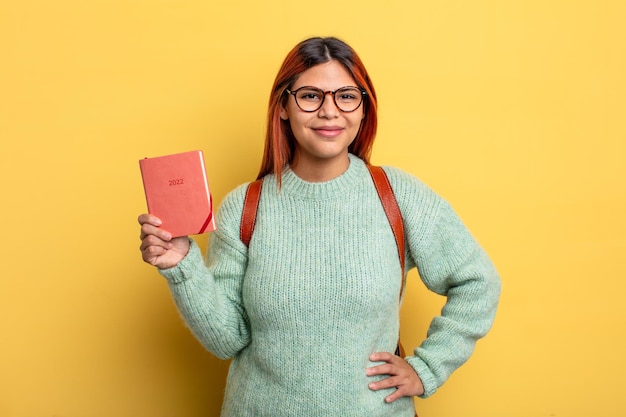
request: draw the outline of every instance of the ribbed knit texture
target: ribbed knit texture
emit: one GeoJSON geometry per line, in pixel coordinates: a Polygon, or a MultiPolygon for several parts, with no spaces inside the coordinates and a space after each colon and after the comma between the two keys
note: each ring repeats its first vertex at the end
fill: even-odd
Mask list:
{"type": "MultiPolygon", "coordinates": [[[[350,155],[350,165],[347,171],[336,179],[322,183],[306,183],[289,170],[284,173],[280,193],[273,174],[265,178],[253,237],[247,249],[239,239],[239,227],[246,186],[238,187],[225,198],[217,217],[218,230],[212,234],[206,268],[197,246],[193,242],[189,254],[178,266],[163,271],[177,305],[189,327],[204,346],[220,358],[233,358],[227,383],[222,415],[226,417],[280,417],[284,416],[343,417],[414,416],[412,398],[404,398],[388,405],[384,400],[391,390],[371,391],[367,385],[375,379],[365,375],[365,369],[373,364],[367,358],[375,351],[394,351],[398,336],[399,318],[400,266],[394,237],[367,168],[359,158],[350,155]]],[[[385,167],[404,217],[408,270],[418,264],[421,279],[433,291],[449,297],[441,315],[433,320],[427,339],[406,358],[419,374],[426,389],[424,397],[431,395],[472,353],[476,340],[484,335],[492,324],[500,292],[500,281],[492,264],[447,203],[415,178],[397,169],[385,167]]]]}

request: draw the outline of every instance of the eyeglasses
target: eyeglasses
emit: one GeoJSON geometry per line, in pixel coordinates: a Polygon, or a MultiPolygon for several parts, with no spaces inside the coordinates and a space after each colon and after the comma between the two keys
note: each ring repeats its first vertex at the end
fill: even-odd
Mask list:
{"type": "Polygon", "coordinates": [[[363,97],[368,93],[356,87],[346,86],[333,91],[324,91],[316,87],[308,86],[303,86],[293,91],[286,89],[287,93],[294,96],[296,103],[301,110],[305,112],[315,112],[321,108],[327,95],[332,95],[335,105],[343,112],[352,112],[358,109],[363,101],[363,97]]]}

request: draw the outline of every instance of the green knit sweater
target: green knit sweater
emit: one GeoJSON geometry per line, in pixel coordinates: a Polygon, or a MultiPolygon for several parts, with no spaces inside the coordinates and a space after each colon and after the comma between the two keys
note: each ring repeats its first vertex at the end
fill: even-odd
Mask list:
{"type": "MultiPolygon", "coordinates": [[[[338,416],[343,417],[413,416],[413,400],[406,397],[390,404],[383,402],[390,390],[372,391],[367,386],[375,378],[366,376],[365,368],[375,365],[367,359],[372,352],[395,350],[399,328],[400,266],[395,239],[364,161],[350,154],[350,166],[344,174],[326,183],[307,183],[288,169],[284,172],[280,192],[273,174],[265,178],[254,233],[248,249],[239,239],[239,228],[246,185],[234,189],[224,200],[217,215],[218,230],[212,234],[206,265],[197,246],[192,242],[189,254],[175,267],[161,272],[167,279],[176,304],[189,327],[206,348],[220,358],[232,358],[222,411],[224,417],[338,416]]],[[[491,327],[500,294],[500,281],[494,266],[447,203],[415,178],[395,168],[385,167],[405,221],[406,271],[417,265],[420,277],[429,289],[448,298],[441,315],[433,319],[426,340],[405,359],[415,368],[424,385],[427,398],[471,355],[475,344],[491,327]]]]}

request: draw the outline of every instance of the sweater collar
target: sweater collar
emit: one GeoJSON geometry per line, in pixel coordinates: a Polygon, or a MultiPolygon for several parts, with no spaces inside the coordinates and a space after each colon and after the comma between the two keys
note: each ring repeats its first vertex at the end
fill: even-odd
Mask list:
{"type": "Polygon", "coordinates": [[[352,154],[348,154],[350,163],[347,170],[342,174],[331,180],[323,182],[307,182],[298,177],[290,168],[286,168],[283,172],[282,179],[282,189],[281,191],[299,199],[308,200],[318,200],[335,198],[344,196],[349,192],[362,186],[363,179],[368,177],[363,175],[368,171],[363,160],[352,154]]]}

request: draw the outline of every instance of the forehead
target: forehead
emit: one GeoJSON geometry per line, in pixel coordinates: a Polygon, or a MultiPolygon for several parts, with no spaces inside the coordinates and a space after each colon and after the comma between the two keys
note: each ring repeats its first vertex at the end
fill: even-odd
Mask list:
{"type": "Polygon", "coordinates": [[[293,88],[295,89],[304,86],[314,86],[326,90],[333,90],[345,86],[357,86],[356,82],[347,69],[340,63],[334,60],[325,63],[319,64],[304,71],[298,78],[294,84],[293,88]]]}

